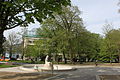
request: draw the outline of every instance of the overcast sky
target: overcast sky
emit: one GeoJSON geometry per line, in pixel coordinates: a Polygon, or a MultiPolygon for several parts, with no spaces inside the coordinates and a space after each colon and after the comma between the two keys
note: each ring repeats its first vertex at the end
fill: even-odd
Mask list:
{"type": "MultiPolygon", "coordinates": [[[[103,26],[106,22],[107,21],[108,23],[112,23],[114,26],[114,28],[120,28],[120,13],[118,13],[119,6],[117,5],[119,1],[120,0],[72,0],[72,5],[78,6],[79,10],[82,11],[81,17],[83,18],[86,28],[87,29],[92,32],[96,33],[103,34],[103,30],[102,32],[103,26]]],[[[16,31],[16,32],[20,31],[20,28],[18,27],[11,30],[7,31],[6,30],[4,34],[5,34],[6,37],[11,31],[16,31]]],[[[39,23],[35,23],[37,24],[31,24],[29,25],[29,29],[31,29],[35,27],[39,27],[39,23]]]]}
{"type": "Polygon", "coordinates": [[[120,13],[118,13],[119,6],[117,5],[119,1],[120,0],[72,0],[72,4],[78,6],[80,11],[82,11],[82,14],[81,15],[84,21],[86,27],[89,31],[101,34],[103,34],[103,26],[106,22],[111,23],[114,25],[114,28],[120,28],[120,13]]]}

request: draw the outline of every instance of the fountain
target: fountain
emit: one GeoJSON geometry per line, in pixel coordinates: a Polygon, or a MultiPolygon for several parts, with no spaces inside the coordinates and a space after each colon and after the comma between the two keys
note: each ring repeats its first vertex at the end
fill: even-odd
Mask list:
{"type": "Polygon", "coordinates": [[[43,70],[44,69],[49,70],[53,70],[53,66],[52,62],[48,62],[49,56],[47,55],[45,59],[45,62],[43,70]]]}
{"type": "Polygon", "coordinates": [[[45,71],[52,71],[50,70],[55,71],[65,71],[74,70],[76,69],[71,66],[65,65],[57,65],[55,64],[54,66],[52,62],[49,62],[49,56],[47,55],[45,59],[45,64],[27,64],[20,67],[20,69],[28,71],[40,71],[38,72],[45,71]]]}

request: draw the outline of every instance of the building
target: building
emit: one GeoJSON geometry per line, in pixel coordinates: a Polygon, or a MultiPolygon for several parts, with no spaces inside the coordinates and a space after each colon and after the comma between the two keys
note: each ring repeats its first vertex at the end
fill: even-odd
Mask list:
{"type": "Polygon", "coordinates": [[[41,38],[34,36],[25,36],[24,39],[24,47],[27,47],[27,45],[34,45],[34,41],[39,40],[41,38]]]}
{"type": "MultiPolygon", "coordinates": [[[[22,55],[18,53],[13,53],[15,54],[12,54],[11,58],[15,60],[21,60],[21,57],[22,55]]],[[[5,53],[5,58],[9,58],[10,56],[10,54],[9,53],[5,53]]]]}
{"type": "Polygon", "coordinates": [[[27,32],[27,34],[23,36],[24,42],[24,47],[27,47],[27,45],[34,45],[34,41],[41,39],[40,38],[40,36],[36,35],[36,29],[32,29],[32,30],[27,32]]]}

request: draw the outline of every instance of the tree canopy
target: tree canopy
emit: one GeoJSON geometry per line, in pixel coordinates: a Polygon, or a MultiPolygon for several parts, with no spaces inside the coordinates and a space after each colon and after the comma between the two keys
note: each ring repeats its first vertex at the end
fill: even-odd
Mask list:
{"type": "MultiPolygon", "coordinates": [[[[66,63],[66,59],[69,58],[71,60],[79,56],[79,60],[83,54],[86,57],[94,57],[89,55],[93,54],[92,55],[99,53],[99,40],[100,38],[98,34],[91,33],[85,29],[82,18],[80,16],[81,13],[76,6],[66,7],[63,6],[62,13],[63,14],[54,13],[54,18],[49,18],[43,22],[41,27],[38,30],[38,35],[44,35],[43,39],[44,38],[46,38],[47,42],[40,45],[45,45],[45,44],[49,46],[45,48],[47,48],[48,52],[45,53],[55,53],[52,55],[59,55],[60,52],[63,55],[65,63],[66,63]]],[[[40,41],[41,43],[41,40],[40,41]]]]}
{"type": "Polygon", "coordinates": [[[61,10],[61,9],[63,5],[65,6],[70,5],[70,0],[0,0],[0,53],[3,53],[2,45],[5,40],[3,34],[4,31],[10,29],[14,28],[18,26],[26,26],[30,23],[34,23],[35,21],[35,20],[40,22],[49,17],[50,15],[52,18],[52,13],[55,12],[59,12],[60,14],[61,10]]]}

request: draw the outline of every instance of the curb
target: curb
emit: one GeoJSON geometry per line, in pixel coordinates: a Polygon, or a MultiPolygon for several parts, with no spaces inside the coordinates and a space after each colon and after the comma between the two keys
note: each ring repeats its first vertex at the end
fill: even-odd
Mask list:
{"type": "Polygon", "coordinates": [[[21,66],[20,65],[19,69],[24,71],[35,72],[37,72],[33,69],[28,69],[21,66]]]}

